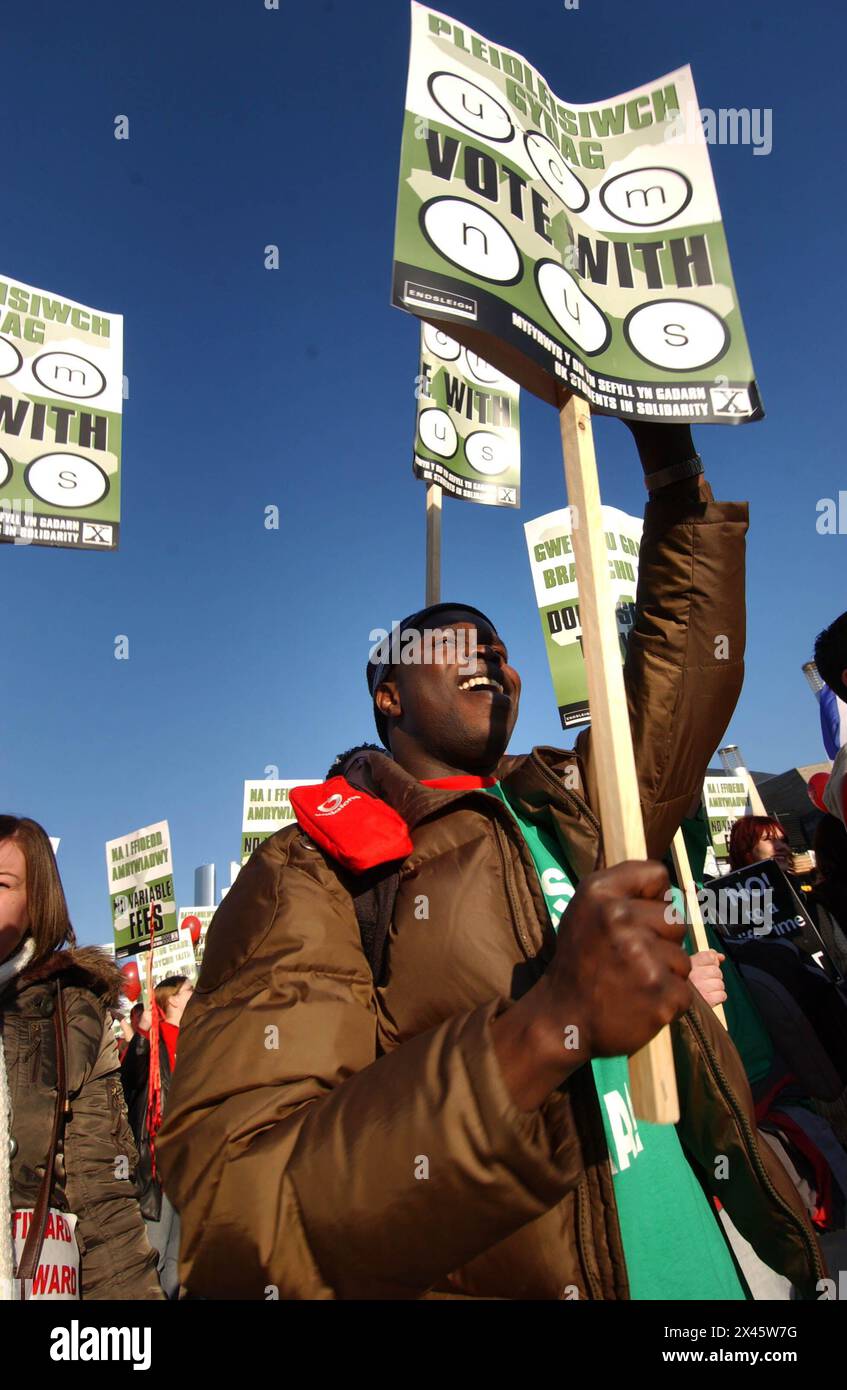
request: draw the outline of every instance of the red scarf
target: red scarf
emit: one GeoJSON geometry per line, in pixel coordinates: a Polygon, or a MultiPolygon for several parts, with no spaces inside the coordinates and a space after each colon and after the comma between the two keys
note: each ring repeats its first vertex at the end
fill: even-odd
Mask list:
{"type": "Polygon", "coordinates": [[[161,1069],[160,1060],[160,1030],[164,1019],[161,1011],[155,999],[151,998],[151,1026],[149,1035],[150,1055],[148,1083],[147,1130],[151,1157],[151,1168],[153,1179],[157,1177],[155,1141],[162,1123],[161,1069]]]}
{"type": "Polygon", "coordinates": [[[161,1072],[160,1057],[160,1032],[164,1017],[155,999],[152,983],[152,968],[155,928],[154,906],[151,902],[150,913],[150,936],[147,969],[147,983],[151,1014],[151,1024],[149,1035],[150,1056],[148,1074],[147,1130],[151,1157],[151,1170],[153,1179],[157,1178],[155,1139],[161,1127],[162,1119],[161,1072]]]}

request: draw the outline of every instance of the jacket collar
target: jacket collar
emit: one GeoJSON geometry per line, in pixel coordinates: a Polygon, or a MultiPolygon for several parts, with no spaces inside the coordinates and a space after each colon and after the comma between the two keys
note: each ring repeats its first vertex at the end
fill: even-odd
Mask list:
{"type": "MultiPolygon", "coordinates": [[[[575,754],[547,747],[536,747],[529,755],[505,756],[497,766],[496,776],[527,819],[541,817],[549,808],[557,835],[577,876],[582,877],[596,867],[599,842],[599,824],[582,794],[583,782],[580,760],[575,754]]],[[[488,794],[477,790],[426,787],[385,754],[371,749],[347,767],[346,776],[350,782],[383,799],[399,813],[411,830],[426,819],[465,799],[488,794]]]]}
{"type": "Polygon", "coordinates": [[[59,949],[33,966],[28,966],[10,982],[4,993],[18,994],[37,986],[54,992],[54,981],[60,978],[63,988],[71,986],[85,989],[100,997],[112,1008],[117,1005],[122,990],[122,977],[114,962],[99,947],[72,947],[59,949]]]}

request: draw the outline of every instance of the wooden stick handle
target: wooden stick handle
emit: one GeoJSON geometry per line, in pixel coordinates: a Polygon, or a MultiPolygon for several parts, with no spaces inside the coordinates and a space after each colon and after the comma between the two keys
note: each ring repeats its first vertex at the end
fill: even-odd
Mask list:
{"type": "Polygon", "coordinates": [[[426,488],[426,606],[440,602],[441,582],[441,531],[442,509],[442,487],[436,483],[427,483],[426,488]]]}
{"type": "MultiPolygon", "coordinates": [[[[593,758],[597,771],[605,860],[609,866],[627,859],[646,859],[646,848],[616,620],[610,581],[589,406],[582,399],[572,395],[559,411],[567,494],[573,513],[572,540],[576,570],[590,711],[593,758]]],[[[670,1032],[666,1026],[650,1043],[629,1060],[633,1108],[641,1119],[658,1123],[674,1123],[680,1118],[670,1032]]]]}
{"type": "Polygon", "coordinates": [[[147,954],[145,981],[147,993],[147,1007],[152,1010],[153,1006],[153,963],[155,932],[155,920],[154,905],[151,901],[149,918],[150,924],[149,946],[147,954]]]}
{"type": "MultiPolygon", "coordinates": [[[[692,935],[698,952],[712,949],[705,930],[699,902],[682,831],[680,828],[674,836],[672,844],[672,856],[678,884],[683,894],[686,908],[686,918],[691,927],[692,935]]],[[[723,1003],[712,1006],[713,1011],[726,1030],[727,1024],[723,1003]]]]}

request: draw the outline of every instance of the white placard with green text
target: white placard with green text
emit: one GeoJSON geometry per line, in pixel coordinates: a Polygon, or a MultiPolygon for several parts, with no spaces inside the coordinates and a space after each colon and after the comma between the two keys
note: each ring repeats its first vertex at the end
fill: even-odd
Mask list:
{"type": "Polygon", "coordinates": [[[715,854],[719,861],[729,859],[729,838],[732,826],[735,821],[748,813],[748,787],[745,777],[733,774],[706,776],[703,789],[703,800],[715,854]]]}
{"type": "Polygon", "coordinates": [[[244,782],[241,852],[241,865],[245,864],[250,856],[259,845],[277,831],[293,823],[296,818],[289,799],[289,791],[296,786],[315,785],[320,779],[264,779],[244,782]]]}
{"type": "MultiPolygon", "coordinates": [[[[428,6],[413,3],[411,44],[400,167],[394,255],[393,304],[443,329],[508,377],[555,405],[563,387],[586,399],[600,413],[655,420],[742,422],[762,415],[691,70],[686,65],[610,99],[581,105],[558,97],[537,69],[522,56],[428,6]]],[[[579,17],[563,20],[576,48],[564,36],[555,71],[560,74],[586,67],[577,32],[579,17]]]]}
{"type": "Polygon", "coordinates": [[[178,939],[169,822],[162,821],[118,837],[106,843],[107,878],[117,963],[149,948],[152,918],[154,947],[174,944],[178,939]]]}
{"type": "Polygon", "coordinates": [[[418,406],[413,468],[416,476],[426,482],[439,484],[447,495],[470,501],[499,506],[520,507],[519,387],[470,351],[465,350],[443,330],[422,323],[420,371],[416,391],[418,406]]]}
{"type": "MultiPolygon", "coordinates": [[[[587,682],[582,646],[582,630],[575,562],[573,554],[571,508],[567,507],[526,522],[525,531],[536,599],[562,728],[590,722],[587,682]]],[[[627,640],[634,624],[639,555],[643,521],[609,505],[601,508],[609,563],[610,584],[616,612],[622,659],[625,658],[627,640]]]]}
{"type": "Polygon", "coordinates": [[[120,516],[120,472],[123,387],[123,321],[121,315],[89,308],[67,297],[33,287],[9,277],[0,277],[0,541],[109,551],[118,547],[120,516]]]}

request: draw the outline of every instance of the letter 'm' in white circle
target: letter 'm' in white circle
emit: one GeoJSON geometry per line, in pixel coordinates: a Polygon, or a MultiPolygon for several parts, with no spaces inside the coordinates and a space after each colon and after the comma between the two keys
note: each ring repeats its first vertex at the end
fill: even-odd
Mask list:
{"type": "Polygon", "coordinates": [[[98,367],[81,356],[66,352],[52,351],[39,355],[32,364],[33,377],[49,392],[76,399],[87,399],[101,394],[106,386],[105,377],[98,367]]]}
{"type": "Polygon", "coordinates": [[[692,186],[687,177],[677,170],[659,166],[654,166],[624,172],[606,181],[599,193],[601,203],[607,212],[625,225],[643,227],[662,225],[674,219],[685,209],[692,197],[692,186]]]}

